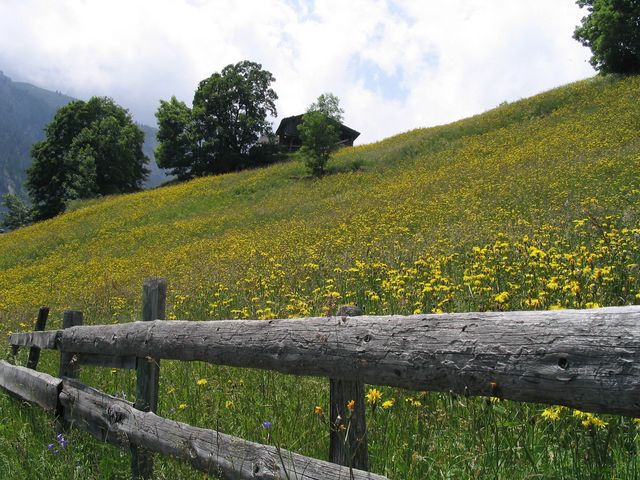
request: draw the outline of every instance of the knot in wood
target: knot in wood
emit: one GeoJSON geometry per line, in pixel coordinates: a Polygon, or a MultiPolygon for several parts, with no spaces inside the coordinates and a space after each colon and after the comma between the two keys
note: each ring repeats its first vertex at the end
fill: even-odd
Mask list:
{"type": "Polygon", "coordinates": [[[111,425],[116,425],[120,423],[127,417],[127,413],[125,409],[124,409],[119,405],[110,405],[107,410],[107,417],[111,425]]]}
{"type": "Polygon", "coordinates": [[[254,463],[252,471],[252,478],[259,480],[273,480],[280,477],[277,475],[278,469],[277,465],[273,465],[271,468],[260,460],[254,463]]]}
{"type": "Polygon", "coordinates": [[[354,316],[360,316],[364,313],[360,307],[353,305],[343,305],[338,308],[336,315],[339,316],[347,316],[345,317],[354,316]]]}
{"type": "Polygon", "coordinates": [[[187,443],[186,447],[186,451],[191,460],[198,458],[198,450],[193,441],[189,440],[187,443]]]}

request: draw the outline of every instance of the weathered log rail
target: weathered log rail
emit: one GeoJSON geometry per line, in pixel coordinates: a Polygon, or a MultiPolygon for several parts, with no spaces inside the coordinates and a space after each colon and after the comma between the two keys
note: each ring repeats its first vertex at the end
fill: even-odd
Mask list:
{"type": "MultiPolygon", "coordinates": [[[[420,390],[441,391],[567,406],[587,411],[640,417],[640,305],[589,310],[432,314],[404,316],[340,316],[262,321],[248,320],[191,322],[155,320],[159,315],[145,315],[147,321],[116,325],[76,326],[55,331],[12,334],[9,342],[15,346],[57,349],[78,365],[89,364],[120,368],[137,368],[139,377],[146,378],[139,368],[144,359],[196,360],[237,367],[267,369],[289,374],[327,377],[332,379],[331,395],[337,399],[361,390],[364,383],[420,390]]],[[[152,445],[152,450],[191,460],[176,454],[169,445],[159,446],[140,433],[125,431],[101,412],[103,431],[124,432],[132,445],[152,445]]],[[[349,450],[358,452],[358,458],[347,459],[333,448],[329,458],[367,470],[367,453],[361,442],[349,450]]],[[[112,399],[95,400],[96,391],[92,391],[92,403],[113,412],[124,407],[112,399]]],[[[65,413],[72,395],[63,378],[58,409],[65,413]]],[[[146,413],[133,410],[125,415],[144,425],[146,413]]],[[[344,478],[384,478],[355,470],[344,478]]],[[[8,365],[0,365],[0,383],[10,378],[8,365]]],[[[313,478],[313,460],[301,478],[313,478]]],[[[191,462],[197,468],[211,463],[210,459],[191,462]]],[[[277,478],[278,472],[273,470],[267,476],[242,478],[277,478]]],[[[324,469],[318,478],[333,478],[324,469]]],[[[199,445],[196,449],[205,455],[208,447],[199,445]]],[[[287,452],[294,463],[301,460],[294,454],[287,452]]],[[[245,440],[234,439],[235,448],[245,440]]],[[[366,432],[363,416],[360,431],[366,432]]],[[[243,451],[247,458],[254,458],[254,454],[243,451]]],[[[216,464],[222,473],[228,467],[216,464]]],[[[43,406],[42,399],[31,398],[43,406]]]]}
{"type": "Polygon", "coordinates": [[[148,450],[177,458],[189,463],[198,470],[217,475],[223,479],[278,479],[283,478],[314,480],[363,479],[382,480],[386,477],[356,470],[328,462],[309,458],[286,450],[251,442],[216,431],[192,426],[158,416],[151,412],[144,412],[134,408],[133,404],[86,386],[72,379],[61,379],[39,372],[0,361],[0,385],[22,399],[35,403],[49,411],[60,411],[65,422],[88,432],[98,439],[128,448],[134,445],[141,445],[148,450]]]}
{"type": "Polygon", "coordinates": [[[14,333],[9,340],[14,345],[55,348],[62,352],[72,352],[89,364],[93,355],[101,355],[107,365],[135,356],[188,361],[198,360],[219,365],[273,370],[289,374],[360,380],[366,383],[420,390],[443,391],[469,395],[498,396],[505,399],[563,405],[595,412],[640,416],[640,306],[583,310],[441,314],[398,316],[327,317],[276,320],[190,321],[157,321],[95,326],[79,326],[53,332],[14,333]]]}

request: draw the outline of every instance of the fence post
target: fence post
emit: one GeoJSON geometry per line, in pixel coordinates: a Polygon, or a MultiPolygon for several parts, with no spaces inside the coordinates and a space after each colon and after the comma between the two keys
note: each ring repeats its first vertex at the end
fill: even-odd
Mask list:
{"type": "MultiPolygon", "coordinates": [[[[67,378],[78,379],[80,375],[80,366],[77,360],[77,356],[72,352],[60,352],[59,378],[67,378]]],[[[63,329],[81,325],[83,324],[83,313],[80,311],[64,311],[63,316],[63,329]]],[[[69,429],[70,425],[60,414],[57,421],[57,424],[60,430],[64,431],[69,429]]]]}
{"type": "MultiPolygon", "coordinates": [[[[59,377],[64,377],[76,379],[80,377],[80,367],[76,355],[72,352],[60,352],[60,358],[59,377]]],[[[83,325],[83,313],[80,311],[65,311],[63,315],[63,329],[69,328],[75,326],[83,325]]]]}
{"type": "MultiPolygon", "coordinates": [[[[34,329],[34,331],[44,331],[46,326],[47,321],[49,312],[49,307],[40,307],[38,315],[34,329]]],[[[36,370],[39,361],[41,349],[37,347],[31,347],[30,349],[26,367],[30,369],[36,370]]]]}
{"type": "MultiPolygon", "coordinates": [[[[136,399],[134,405],[136,409],[146,412],[156,412],[158,401],[159,375],[159,359],[150,357],[138,357],[136,361],[136,399]]],[[[167,283],[165,279],[159,278],[149,278],[144,281],[142,311],[142,321],[165,320],[166,294],[167,283]]],[[[153,454],[142,447],[132,443],[131,447],[132,463],[132,479],[151,479],[153,472],[153,454]]]]}
{"type": "MultiPolygon", "coordinates": [[[[332,379],[330,381],[330,447],[329,458],[331,462],[358,469],[368,471],[368,452],[365,411],[364,390],[364,383],[358,380],[332,379]],[[350,424],[348,430],[348,435],[345,439],[346,431],[341,431],[336,421],[339,415],[342,420],[342,424],[346,427],[346,419],[351,416],[350,424]],[[346,404],[352,400],[356,401],[352,412],[348,412],[346,404]]],[[[357,316],[362,315],[362,309],[352,306],[341,306],[337,312],[337,316],[357,316]]]]}

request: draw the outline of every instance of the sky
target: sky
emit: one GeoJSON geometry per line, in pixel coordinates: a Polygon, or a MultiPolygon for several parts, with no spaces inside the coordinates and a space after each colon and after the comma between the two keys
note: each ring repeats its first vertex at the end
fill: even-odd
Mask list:
{"type": "Polygon", "coordinates": [[[190,106],[198,83],[228,65],[244,60],[258,62],[276,78],[272,86],[279,96],[274,127],[285,117],[302,113],[321,93],[332,92],[340,98],[346,125],[362,133],[356,144],[373,142],[404,131],[446,123],[486,111],[505,101],[513,101],[596,74],[588,62],[590,51],[571,38],[574,29],[586,12],[569,0],[139,0],[0,0],[0,69],[15,81],[22,81],[82,99],[97,95],[110,97],[130,111],[136,121],[154,126],[159,100],[175,96],[190,106]]]}

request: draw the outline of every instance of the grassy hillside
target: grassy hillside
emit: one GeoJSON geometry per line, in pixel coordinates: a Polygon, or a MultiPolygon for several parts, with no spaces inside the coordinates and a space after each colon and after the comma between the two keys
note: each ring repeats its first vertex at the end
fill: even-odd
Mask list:
{"type": "MultiPolygon", "coordinates": [[[[169,317],[183,319],[292,317],[332,313],[339,303],[358,303],[370,314],[513,309],[583,308],[640,303],[640,76],[622,79],[597,78],[579,82],[445,126],[411,131],[374,144],[342,150],[331,161],[332,174],[320,179],[307,178],[301,165],[294,162],[93,202],[61,217],[0,237],[0,324],[5,332],[29,328],[39,305],[48,304],[53,310],[52,328],[59,325],[63,309],[82,309],[89,323],[130,321],[138,311],[143,278],[159,275],[169,279],[169,317]]],[[[634,478],[638,474],[636,425],[628,419],[606,418],[606,427],[563,411],[555,422],[537,406],[469,399],[382,388],[383,400],[395,399],[394,407],[375,410],[370,427],[372,470],[396,478],[634,478]]],[[[272,419],[283,446],[324,459],[327,441],[326,427],[313,411],[315,405],[327,407],[326,384],[316,379],[297,380],[274,374],[168,363],[162,374],[161,414],[264,442],[260,423],[272,419]]],[[[54,458],[42,449],[37,475],[67,479],[74,464],[80,478],[126,478],[127,459],[78,435],[75,447],[54,458]]],[[[15,451],[37,452],[47,434],[28,425],[44,418],[30,410],[18,409],[5,397],[0,398],[0,415],[13,419],[0,430],[0,442],[9,452],[0,456],[21,478],[33,468],[15,451]]],[[[87,372],[85,380],[108,391],[131,391],[131,378],[123,373],[87,372]]],[[[179,466],[165,460],[159,467],[159,478],[191,475],[179,466]]]]}

